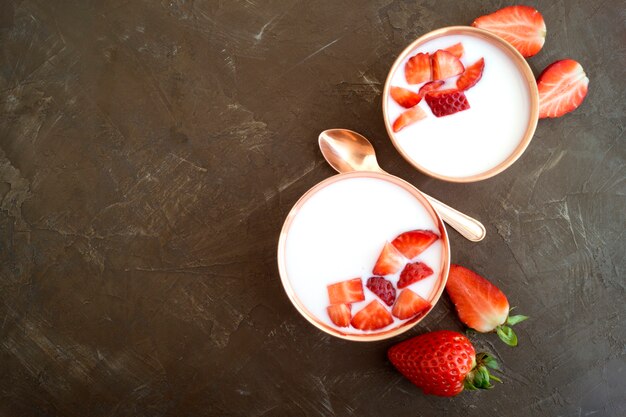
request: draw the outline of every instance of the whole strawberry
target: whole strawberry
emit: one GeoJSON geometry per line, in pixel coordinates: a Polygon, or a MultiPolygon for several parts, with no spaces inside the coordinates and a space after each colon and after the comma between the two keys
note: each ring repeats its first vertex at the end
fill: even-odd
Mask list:
{"type": "Polygon", "coordinates": [[[471,390],[492,388],[490,380],[501,381],[489,373],[488,368],[498,369],[498,365],[494,358],[484,353],[476,354],[473,346],[467,337],[459,333],[453,331],[441,330],[420,335],[395,345],[388,350],[388,358],[398,371],[413,383],[422,389],[424,393],[447,397],[455,396],[465,389],[471,390]]]}

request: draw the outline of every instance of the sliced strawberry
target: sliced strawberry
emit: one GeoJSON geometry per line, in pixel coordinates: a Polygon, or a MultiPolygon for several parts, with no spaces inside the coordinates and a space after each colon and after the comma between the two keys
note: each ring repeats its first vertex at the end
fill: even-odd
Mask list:
{"type": "Polygon", "coordinates": [[[396,297],[396,290],[391,282],[382,277],[372,277],[367,280],[366,285],[368,289],[378,296],[383,302],[389,306],[393,305],[396,297]]]}
{"type": "Polygon", "coordinates": [[[467,90],[472,87],[481,79],[484,68],[484,58],[480,58],[479,60],[467,68],[463,74],[458,78],[456,83],[457,89],[462,90],[467,90]]]}
{"type": "Polygon", "coordinates": [[[424,311],[432,305],[427,301],[414,292],[409,289],[404,289],[400,294],[392,310],[392,314],[396,317],[403,320],[411,318],[424,311]]]}
{"type": "Polygon", "coordinates": [[[480,332],[492,332],[496,327],[505,323],[509,313],[509,304],[505,295],[494,285],[484,278],[472,271],[459,265],[452,265],[449,272],[446,290],[455,306],[460,318],[467,326],[480,332]]]}
{"type": "Polygon", "coordinates": [[[376,275],[381,276],[393,274],[399,271],[402,266],[406,261],[405,257],[394,246],[387,241],[373,269],[373,274],[376,275]]]}
{"type": "Polygon", "coordinates": [[[352,326],[361,330],[376,330],[387,326],[393,323],[393,318],[387,309],[378,301],[374,300],[356,314],[351,321],[352,326]]]}
{"type": "Polygon", "coordinates": [[[391,97],[400,105],[406,108],[412,107],[419,103],[422,99],[421,95],[405,88],[391,86],[390,91],[391,97]]]}
{"type": "Polygon", "coordinates": [[[546,31],[545,23],[542,15],[535,9],[528,6],[519,5],[506,7],[488,15],[477,18],[471,25],[491,32],[500,37],[509,43],[515,48],[525,57],[529,57],[534,55],[539,52],[545,43],[546,31]]]}
{"type": "Polygon", "coordinates": [[[430,92],[426,95],[425,99],[431,110],[436,117],[441,117],[453,114],[471,108],[464,93],[458,90],[441,90],[430,92]]]}
{"type": "Polygon", "coordinates": [[[364,293],[361,278],[355,278],[353,279],[344,281],[329,285],[327,287],[328,294],[331,305],[338,304],[347,304],[364,300],[364,293]]]}
{"type": "Polygon", "coordinates": [[[411,259],[423,252],[439,238],[436,234],[428,230],[414,230],[405,232],[399,235],[391,242],[393,246],[401,252],[406,258],[411,259]]]}
{"type": "Polygon", "coordinates": [[[427,115],[425,111],[418,106],[415,106],[403,112],[394,122],[392,128],[395,133],[401,130],[405,127],[418,121],[424,119],[427,115]]]}
{"type": "Polygon", "coordinates": [[[423,96],[430,91],[434,91],[439,89],[443,86],[445,82],[441,80],[436,80],[438,81],[432,81],[425,84],[420,88],[419,93],[420,96],[423,96]]]}
{"type": "Polygon", "coordinates": [[[428,277],[433,274],[433,270],[429,266],[424,263],[420,262],[416,262],[407,264],[400,274],[400,278],[396,286],[400,289],[408,286],[412,284],[428,277]]]}
{"type": "Polygon", "coordinates": [[[350,324],[351,314],[351,309],[350,305],[346,304],[336,304],[327,307],[327,312],[329,317],[334,324],[340,327],[346,327],[350,324]]]}
{"type": "Polygon", "coordinates": [[[405,65],[405,78],[409,84],[419,84],[431,80],[431,65],[430,58],[428,53],[419,53],[409,59],[405,65]]]}
{"type": "Polygon", "coordinates": [[[433,80],[443,80],[460,74],[464,72],[464,66],[458,58],[449,52],[442,50],[438,50],[431,56],[432,74],[433,80]]]}
{"type": "Polygon", "coordinates": [[[464,53],[464,49],[462,43],[458,43],[453,45],[449,47],[444,49],[444,51],[446,51],[450,53],[456,57],[460,59],[464,53]]]}
{"type": "Polygon", "coordinates": [[[546,118],[559,117],[577,108],[582,102],[587,94],[589,81],[581,65],[576,61],[569,59],[564,59],[556,62],[547,67],[540,75],[537,83],[539,92],[539,118],[546,118]]]}

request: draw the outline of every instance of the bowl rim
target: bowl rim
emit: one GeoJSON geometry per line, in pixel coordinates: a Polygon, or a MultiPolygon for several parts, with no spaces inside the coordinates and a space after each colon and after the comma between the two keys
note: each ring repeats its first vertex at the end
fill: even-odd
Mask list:
{"type": "Polygon", "coordinates": [[[388,73],[384,86],[382,97],[382,107],[385,126],[391,142],[404,159],[421,172],[437,179],[450,182],[463,183],[481,181],[492,177],[504,171],[520,158],[529,145],[534,135],[538,121],[539,111],[539,96],[535,77],[526,59],[509,43],[491,32],[470,26],[449,26],[426,33],[409,44],[397,57],[388,73]],[[504,161],[486,171],[468,176],[460,177],[443,175],[425,168],[413,160],[397,141],[388,117],[388,99],[391,80],[403,60],[421,44],[440,37],[451,35],[467,35],[474,36],[484,39],[501,48],[514,62],[520,71],[528,86],[530,98],[530,113],[527,127],[521,141],[515,149],[504,161]]]}
{"type": "Polygon", "coordinates": [[[328,334],[346,340],[368,342],[389,339],[407,331],[412,328],[430,313],[441,297],[447,281],[451,261],[449,239],[445,225],[436,211],[421,192],[417,188],[400,178],[386,173],[363,171],[335,174],[334,175],[316,184],[300,197],[291,209],[286,218],[280,233],[277,250],[277,258],[279,273],[284,290],[294,306],[303,317],[316,327],[328,334]],[[434,293],[430,300],[431,306],[427,311],[395,327],[382,332],[370,333],[347,333],[326,324],[321,321],[308,311],[295,292],[287,275],[286,260],[285,252],[288,234],[292,223],[302,207],[314,194],[332,184],[352,178],[371,178],[384,180],[401,187],[414,196],[425,208],[437,226],[442,243],[442,259],[441,270],[434,293]]]}

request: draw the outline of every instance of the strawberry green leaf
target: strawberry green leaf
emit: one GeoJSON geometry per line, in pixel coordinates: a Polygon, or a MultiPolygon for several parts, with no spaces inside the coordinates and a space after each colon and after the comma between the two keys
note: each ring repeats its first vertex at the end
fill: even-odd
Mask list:
{"type": "Polygon", "coordinates": [[[529,318],[528,316],[520,315],[515,315],[513,316],[509,316],[507,319],[506,324],[510,325],[511,326],[521,322],[528,319],[529,318]]]}
{"type": "Polygon", "coordinates": [[[488,367],[495,370],[499,370],[500,369],[499,365],[494,357],[486,353],[479,353],[476,357],[477,363],[482,364],[483,364],[488,367]]]}
{"type": "Polygon", "coordinates": [[[509,326],[501,325],[496,328],[496,331],[500,339],[508,345],[513,347],[517,346],[518,341],[516,335],[513,330],[509,326]]]}

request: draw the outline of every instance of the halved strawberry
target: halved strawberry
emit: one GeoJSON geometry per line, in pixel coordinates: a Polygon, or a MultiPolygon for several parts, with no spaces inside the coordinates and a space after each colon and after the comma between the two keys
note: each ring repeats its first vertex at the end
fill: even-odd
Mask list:
{"type": "Polygon", "coordinates": [[[539,52],[545,43],[546,31],[545,22],[541,13],[532,7],[520,5],[516,5],[503,8],[491,14],[477,18],[471,25],[486,30],[493,33],[508,42],[515,48],[525,57],[529,57],[534,55],[539,52]]]}
{"type": "Polygon", "coordinates": [[[420,262],[416,262],[407,264],[401,273],[397,286],[400,289],[408,286],[412,284],[428,277],[433,274],[433,270],[429,266],[424,263],[420,262]]]}
{"type": "Polygon", "coordinates": [[[439,90],[430,92],[426,95],[425,99],[431,110],[436,117],[441,117],[453,114],[471,108],[464,93],[458,90],[439,90]]]}
{"type": "Polygon", "coordinates": [[[396,317],[403,320],[411,318],[424,311],[429,308],[431,304],[410,289],[404,289],[400,294],[392,310],[392,314],[396,317]]]}
{"type": "Polygon", "coordinates": [[[336,304],[327,307],[327,312],[330,319],[334,324],[340,327],[346,327],[350,324],[351,314],[351,306],[348,304],[336,304]]]}
{"type": "Polygon", "coordinates": [[[432,79],[430,58],[428,53],[419,53],[409,59],[405,65],[405,78],[409,84],[419,84],[426,81],[430,81],[432,79]]]}
{"type": "Polygon", "coordinates": [[[378,301],[374,300],[356,314],[351,321],[351,325],[356,328],[362,330],[376,330],[387,326],[393,323],[393,318],[387,309],[378,301]]]}
{"type": "Polygon", "coordinates": [[[347,304],[364,300],[364,293],[361,278],[355,278],[353,279],[344,281],[329,285],[327,287],[328,294],[331,305],[338,304],[347,304]]]}
{"type": "Polygon", "coordinates": [[[465,68],[459,59],[449,52],[442,50],[438,50],[431,56],[432,74],[433,80],[443,80],[463,73],[465,68]]]}
{"type": "Polygon", "coordinates": [[[452,54],[456,57],[460,59],[464,53],[464,49],[462,43],[458,43],[453,45],[449,47],[444,49],[446,51],[452,54]]]}
{"type": "Polygon", "coordinates": [[[537,83],[539,92],[539,118],[546,118],[559,117],[577,108],[582,102],[587,95],[589,81],[581,65],[577,62],[571,59],[564,59],[556,62],[547,67],[540,75],[537,83]]]}
{"type": "Polygon", "coordinates": [[[444,81],[440,80],[435,80],[437,81],[432,81],[425,84],[420,88],[419,93],[420,96],[423,96],[430,91],[434,91],[440,89],[445,83],[444,81]]]}
{"type": "Polygon", "coordinates": [[[367,281],[366,285],[368,289],[378,296],[383,302],[389,306],[393,305],[394,301],[396,297],[396,290],[391,282],[382,277],[370,277],[367,281]]]}
{"type": "Polygon", "coordinates": [[[404,88],[392,86],[390,89],[390,94],[393,99],[400,105],[406,108],[412,107],[419,103],[422,99],[421,95],[410,90],[404,88]]]}
{"type": "Polygon", "coordinates": [[[472,87],[481,79],[484,68],[484,58],[480,58],[479,60],[467,68],[463,74],[458,78],[456,83],[457,89],[462,90],[467,90],[472,87]]]}
{"type": "Polygon", "coordinates": [[[437,240],[439,236],[428,230],[414,230],[401,233],[390,243],[407,258],[410,259],[414,258],[425,250],[437,240]]]}
{"type": "Polygon", "coordinates": [[[405,257],[394,246],[387,241],[374,267],[373,272],[374,275],[382,276],[397,273],[406,261],[405,257]]]}
{"type": "Polygon", "coordinates": [[[392,128],[395,133],[401,130],[405,127],[418,121],[424,119],[427,115],[425,111],[421,108],[419,106],[415,106],[403,112],[394,122],[392,128]]]}
{"type": "Polygon", "coordinates": [[[496,330],[500,338],[506,343],[512,346],[517,345],[517,338],[510,326],[526,319],[526,316],[509,316],[509,303],[506,296],[494,285],[484,278],[472,271],[459,265],[451,265],[446,286],[446,290],[455,306],[461,321],[469,327],[479,332],[488,332],[496,330]]]}

